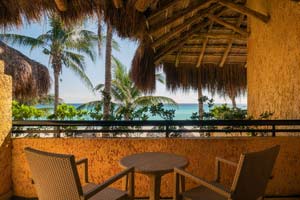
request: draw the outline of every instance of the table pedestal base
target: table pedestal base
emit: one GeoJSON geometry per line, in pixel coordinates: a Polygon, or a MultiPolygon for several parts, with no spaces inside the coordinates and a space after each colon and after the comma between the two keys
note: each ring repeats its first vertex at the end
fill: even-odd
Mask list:
{"type": "Polygon", "coordinates": [[[150,185],[149,194],[150,200],[160,200],[160,193],[161,181],[161,177],[163,176],[159,175],[149,174],[147,176],[149,177],[150,185]]]}

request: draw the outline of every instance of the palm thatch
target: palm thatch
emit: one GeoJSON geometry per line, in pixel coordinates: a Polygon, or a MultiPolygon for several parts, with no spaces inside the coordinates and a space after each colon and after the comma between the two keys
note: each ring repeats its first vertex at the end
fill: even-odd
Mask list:
{"type": "MultiPolygon", "coordinates": [[[[205,71],[212,74],[215,70],[223,71],[229,68],[235,71],[229,74],[235,74],[238,81],[240,76],[239,72],[245,71],[247,56],[248,22],[248,16],[254,17],[267,24],[270,17],[246,7],[246,0],[125,0],[95,0],[91,1],[81,0],[72,1],[66,0],[36,0],[33,5],[31,1],[25,0],[5,0],[0,2],[0,23],[3,26],[22,24],[24,20],[39,20],[43,14],[54,13],[61,16],[64,21],[73,22],[88,16],[102,15],[104,20],[110,23],[121,37],[128,37],[139,41],[140,45],[133,60],[132,65],[131,75],[137,86],[145,91],[153,91],[155,88],[154,74],[156,69],[161,66],[171,69],[166,71],[168,77],[178,69],[187,70],[196,68],[192,70],[205,69],[209,66],[213,68],[205,71]]],[[[236,84],[235,80],[225,84],[227,88],[245,88],[240,86],[228,85],[229,84],[236,84]]],[[[188,79],[186,84],[198,81],[193,79],[188,79]]],[[[194,88],[193,83],[189,86],[184,86],[185,88],[190,87],[194,88]]],[[[222,89],[215,88],[214,90],[220,92],[222,89]]],[[[182,85],[179,79],[177,85],[182,85]]],[[[215,84],[208,87],[216,87],[215,84]]],[[[221,81],[221,79],[217,79],[214,81],[221,81]]],[[[208,75],[205,76],[214,76],[214,74],[208,75]]],[[[193,75],[188,77],[195,78],[193,75]]]]}
{"type": "Polygon", "coordinates": [[[4,60],[5,64],[5,73],[12,76],[13,82],[13,95],[14,99],[18,100],[23,102],[32,99],[42,97],[48,94],[51,85],[51,81],[48,69],[43,65],[35,61],[30,59],[20,52],[0,41],[0,60],[4,60]]]}
{"type": "Polygon", "coordinates": [[[181,89],[184,91],[194,90],[197,91],[199,86],[213,94],[218,94],[221,96],[232,96],[234,97],[244,95],[246,91],[247,87],[247,70],[244,66],[238,65],[226,65],[221,68],[218,66],[212,64],[202,65],[201,67],[197,68],[192,65],[188,66],[174,68],[173,64],[164,63],[163,70],[166,75],[166,85],[169,90],[174,91],[181,89]]]}

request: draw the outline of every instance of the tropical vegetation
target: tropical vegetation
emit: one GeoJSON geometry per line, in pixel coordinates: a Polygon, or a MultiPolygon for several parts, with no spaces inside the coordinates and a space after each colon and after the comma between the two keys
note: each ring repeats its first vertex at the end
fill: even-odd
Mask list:
{"type": "MultiPolygon", "coordinates": [[[[144,95],[135,85],[130,78],[130,75],[125,66],[119,61],[116,58],[112,57],[114,71],[113,76],[111,83],[111,93],[112,97],[111,100],[112,108],[110,108],[110,112],[122,119],[127,120],[138,119],[136,118],[142,119],[146,117],[142,117],[144,113],[148,112],[150,107],[163,103],[172,105],[176,106],[176,102],[170,98],[161,96],[144,95]]],[[[103,96],[102,100],[98,101],[90,102],[86,104],[81,106],[80,108],[93,107],[100,111],[102,106],[105,108],[105,96],[106,94],[105,89],[105,85],[100,84],[95,87],[95,91],[99,92],[103,96]]],[[[103,116],[103,119],[109,119],[113,118],[110,113],[108,117],[103,116]]],[[[158,79],[162,79],[160,75],[158,75],[158,79]]]]}
{"type": "Polygon", "coordinates": [[[93,88],[92,84],[85,72],[86,67],[85,58],[86,54],[93,62],[95,59],[95,53],[93,49],[97,43],[98,39],[98,35],[91,31],[82,29],[82,27],[77,25],[71,26],[66,26],[57,16],[53,16],[49,18],[49,23],[50,29],[45,33],[35,38],[29,36],[14,34],[1,34],[0,39],[11,42],[13,44],[30,47],[32,50],[37,48],[41,49],[43,53],[49,57],[49,63],[50,63],[54,73],[54,88],[55,92],[54,111],[55,113],[59,104],[59,91],[60,73],[61,75],[64,66],[70,69],[85,83],[88,88],[93,88]]]}

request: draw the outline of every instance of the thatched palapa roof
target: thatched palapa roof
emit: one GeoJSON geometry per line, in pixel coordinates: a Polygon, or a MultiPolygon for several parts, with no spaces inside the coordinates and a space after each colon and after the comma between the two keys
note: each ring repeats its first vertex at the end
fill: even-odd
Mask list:
{"type": "MultiPolygon", "coordinates": [[[[121,37],[128,37],[139,41],[139,45],[132,63],[132,77],[136,84],[142,89],[146,91],[151,91],[155,89],[155,71],[158,67],[169,68],[164,70],[166,73],[167,79],[179,82],[177,85],[185,85],[180,83],[182,79],[176,79],[179,75],[174,76],[174,71],[180,71],[180,76],[184,76],[188,77],[189,72],[192,67],[196,71],[202,68],[204,72],[207,66],[219,67],[225,69],[216,71],[229,74],[218,75],[214,77],[228,77],[225,79],[236,73],[231,73],[236,66],[238,72],[245,71],[240,68],[246,66],[247,48],[247,40],[249,33],[247,22],[249,16],[254,17],[267,24],[270,17],[251,9],[246,6],[246,0],[91,0],[78,0],[74,1],[64,0],[52,0],[46,1],[40,0],[36,0],[34,5],[27,0],[5,0],[0,3],[0,24],[4,25],[15,24],[20,24],[23,19],[39,19],[43,13],[54,12],[62,16],[63,19],[69,22],[74,21],[87,16],[95,16],[96,13],[101,13],[106,22],[111,23],[121,37]],[[173,68],[173,72],[169,67],[173,68]]],[[[242,90],[245,86],[241,88],[232,85],[231,88],[236,87],[237,90],[242,90]]],[[[168,87],[175,89],[178,86],[170,85],[168,87]]],[[[192,80],[189,82],[202,82],[201,80],[192,80]]],[[[243,80],[246,78],[237,78],[237,80],[243,80]]],[[[187,87],[194,87],[194,84],[187,87]]],[[[205,75],[211,77],[209,73],[205,75]]],[[[234,80],[233,76],[230,80],[234,80]]],[[[238,85],[242,85],[241,81],[238,85]]]]}
{"type": "Polygon", "coordinates": [[[12,76],[13,82],[13,95],[14,99],[16,99],[20,101],[24,101],[44,96],[44,95],[48,94],[49,88],[50,90],[51,81],[48,69],[43,65],[35,61],[30,59],[20,52],[0,41],[0,60],[4,60],[5,66],[5,73],[12,76]]]}

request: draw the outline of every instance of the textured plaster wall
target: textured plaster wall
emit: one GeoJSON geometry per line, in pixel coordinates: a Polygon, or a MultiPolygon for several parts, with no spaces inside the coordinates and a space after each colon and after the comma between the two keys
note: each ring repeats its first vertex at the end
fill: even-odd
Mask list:
{"type": "MultiPolygon", "coordinates": [[[[18,196],[31,197],[36,196],[34,187],[31,183],[31,178],[25,158],[23,150],[27,146],[43,150],[60,153],[74,154],[78,159],[86,156],[89,160],[89,165],[90,179],[98,184],[121,170],[118,163],[121,158],[125,156],[140,152],[151,152],[155,151],[176,153],[187,157],[190,163],[187,170],[195,174],[208,180],[212,180],[214,176],[214,160],[217,155],[233,161],[237,161],[241,153],[260,150],[277,144],[281,144],[281,151],[274,170],[274,179],[271,180],[268,186],[267,193],[285,195],[296,194],[300,194],[300,175],[299,171],[300,167],[300,138],[286,137],[266,138],[268,137],[259,137],[255,138],[192,139],[13,139],[13,165],[12,172],[14,194],[18,196]]],[[[136,182],[136,194],[139,196],[148,196],[148,179],[144,176],[138,175],[136,182]]],[[[173,177],[171,173],[162,178],[162,196],[171,196],[173,187],[173,177]]],[[[234,173],[234,168],[222,166],[222,180],[227,184],[231,183],[234,173]]],[[[188,182],[189,188],[192,184],[188,182]]],[[[116,187],[120,187],[119,183],[116,187]]]]}
{"type": "Polygon", "coordinates": [[[11,113],[12,93],[12,87],[11,78],[5,75],[4,74],[4,64],[0,59],[0,199],[10,191],[11,187],[11,142],[10,138],[11,120],[11,113]]]}
{"type": "Polygon", "coordinates": [[[265,13],[269,13],[272,19],[266,24],[256,19],[250,18],[250,29],[251,33],[248,44],[248,61],[247,65],[248,71],[248,109],[250,114],[257,116],[265,111],[273,111],[275,118],[290,119],[300,118],[300,29],[300,5],[290,0],[248,0],[248,6],[265,13]]]}

